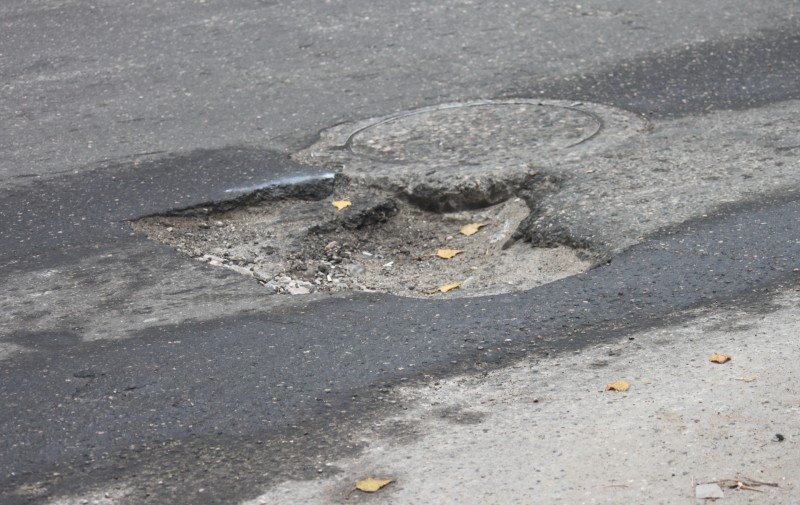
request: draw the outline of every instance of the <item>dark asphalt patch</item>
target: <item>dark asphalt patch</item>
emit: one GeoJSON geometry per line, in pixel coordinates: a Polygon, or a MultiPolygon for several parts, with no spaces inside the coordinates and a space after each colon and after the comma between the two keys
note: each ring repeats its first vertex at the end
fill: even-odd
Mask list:
{"type": "Polygon", "coordinates": [[[319,175],[322,169],[296,164],[280,153],[243,146],[211,150],[200,149],[188,153],[166,156],[157,159],[109,166],[92,172],[52,179],[23,188],[0,191],[0,265],[13,260],[30,261],[31,254],[39,257],[48,249],[61,249],[106,241],[128,235],[132,232],[122,221],[170,210],[195,206],[206,203],[234,200],[252,193],[260,187],[282,178],[319,175]]]}
{"type": "Polygon", "coordinates": [[[714,110],[739,110],[759,107],[772,103],[800,98],[800,38],[795,27],[758,33],[754,36],[732,40],[706,42],[662,53],[657,53],[622,62],[594,73],[573,75],[554,79],[547,78],[534,82],[526,82],[524,78],[518,78],[519,83],[506,89],[500,96],[544,97],[596,102],[612,105],[655,118],[668,118],[708,112],[714,110]]]}

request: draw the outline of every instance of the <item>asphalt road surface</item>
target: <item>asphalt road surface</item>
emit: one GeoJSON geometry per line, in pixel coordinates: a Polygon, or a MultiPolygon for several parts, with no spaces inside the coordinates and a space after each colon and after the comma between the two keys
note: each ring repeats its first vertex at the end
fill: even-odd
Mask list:
{"type": "Polygon", "coordinates": [[[423,388],[435,380],[510,366],[524,359],[547,359],[689,319],[687,311],[710,307],[755,307],[768,312],[773,295],[797,286],[800,246],[800,30],[797,1],[768,1],[424,2],[278,2],[264,1],[124,2],[6,0],[0,10],[0,502],[234,503],[255,498],[288,480],[323,479],[342,470],[324,463],[361,454],[366,443],[354,434],[399,413],[398,386],[423,388]],[[594,246],[605,261],[587,272],[527,291],[488,297],[440,300],[403,298],[377,293],[295,296],[269,295],[254,279],[193,260],[131,231],[129,219],[248,196],[248,188],[295,176],[321,174],[328,169],[291,160],[327,127],[441,103],[507,98],[541,98],[605,104],[635,113],[648,120],[651,128],[600,157],[567,161],[556,190],[546,195],[525,229],[535,244],[538,231],[552,225],[566,237],[594,246]]]}

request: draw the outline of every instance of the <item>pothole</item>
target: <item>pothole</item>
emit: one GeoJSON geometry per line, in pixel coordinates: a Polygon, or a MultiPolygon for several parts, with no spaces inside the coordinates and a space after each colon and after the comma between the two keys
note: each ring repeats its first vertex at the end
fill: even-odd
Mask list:
{"type": "Polygon", "coordinates": [[[520,197],[485,209],[447,213],[427,212],[383,192],[360,192],[352,186],[337,188],[336,194],[321,200],[289,198],[263,201],[258,204],[225,212],[215,212],[210,209],[196,209],[192,215],[151,217],[137,221],[134,226],[152,239],[167,243],[189,256],[254,277],[271,293],[292,294],[346,291],[376,291],[408,296],[477,296],[527,289],[586,270],[590,266],[589,253],[567,247],[539,248],[513,240],[517,226],[531,211],[520,197]],[[485,224],[478,233],[467,237],[459,232],[461,227],[471,223],[485,224]],[[440,248],[464,251],[451,259],[442,259],[435,255],[440,248]],[[351,206],[338,212],[330,203],[336,199],[349,199],[351,206]],[[459,282],[459,289],[446,293],[437,292],[438,286],[459,282]]]}
{"type": "Polygon", "coordinates": [[[442,105],[335,127],[323,133],[319,142],[294,156],[299,161],[331,168],[331,175],[264,187],[243,206],[217,205],[139,219],[133,228],[192,257],[253,277],[270,293],[296,295],[345,291],[378,291],[413,297],[470,297],[525,290],[587,270],[595,258],[593,251],[577,248],[562,236],[545,237],[549,247],[535,247],[518,239],[524,235],[517,227],[536,209],[536,198],[557,189],[558,175],[549,168],[553,160],[597,149],[597,137],[605,138],[606,144],[635,133],[642,125],[636,116],[603,106],[522,100],[493,102],[485,101],[442,105]],[[458,230],[470,223],[485,225],[474,235],[466,236],[458,230]],[[436,256],[439,249],[462,251],[448,260],[436,256]],[[332,201],[349,201],[352,205],[337,211],[332,201]],[[459,287],[446,293],[436,288],[453,283],[459,287]]]}

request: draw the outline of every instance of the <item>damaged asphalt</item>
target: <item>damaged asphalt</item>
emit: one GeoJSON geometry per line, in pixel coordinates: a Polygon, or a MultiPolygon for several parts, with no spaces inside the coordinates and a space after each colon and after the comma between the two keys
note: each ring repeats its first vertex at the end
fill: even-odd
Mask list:
{"type": "MultiPolygon", "coordinates": [[[[320,462],[359,451],[349,433],[399,407],[393,401],[392,388],[434,376],[480,371],[527,356],[551,355],[675,320],[677,311],[712,305],[761,305],[767,293],[797,286],[800,249],[800,202],[792,187],[737,198],[735,202],[715,205],[713,211],[649,234],[590,271],[525,292],[472,299],[435,301],[366,293],[276,300],[249,278],[186,259],[173,250],[133,234],[126,220],[239,197],[274,180],[324,174],[326,169],[293,163],[287,153],[314,140],[308,130],[293,136],[286,132],[304,125],[293,123],[268,150],[229,138],[213,149],[186,134],[179,149],[103,162],[81,158],[71,173],[16,179],[0,189],[0,278],[4,287],[3,311],[20,315],[4,319],[0,328],[0,431],[0,497],[4,503],[38,502],[124,481],[134,489],[133,499],[162,503],[226,502],[253,497],[285,477],[308,478],[329,471],[320,462]]],[[[682,118],[718,109],[743,110],[798,99],[800,72],[797,26],[789,25],[676,49],[663,49],[626,60],[618,55],[592,73],[578,73],[568,66],[530,79],[522,67],[482,87],[462,86],[451,95],[523,96],[596,101],[659,118],[682,118]]],[[[352,120],[409,107],[411,102],[444,101],[421,94],[410,101],[387,97],[345,119],[352,120]]],[[[16,151],[8,163],[12,172],[38,161],[16,151]]],[[[327,111],[317,129],[328,126],[344,113],[327,111]]],[[[780,2],[768,10],[767,22],[781,15],[780,2]]]]}
{"type": "MultiPolygon", "coordinates": [[[[558,352],[666,321],[674,311],[716,303],[749,303],[776,289],[797,284],[796,259],[800,251],[800,205],[791,196],[781,200],[729,209],[719,216],[668,230],[614,258],[610,264],[521,294],[445,302],[360,294],[301,303],[265,314],[235,314],[206,321],[151,327],[118,341],[81,342],[79,335],[70,331],[12,335],[7,340],[32,351],[3,363],[4,431],[7,435],[2,468],[12,487],[46,478],[57,488],[72,492],[97,480],[138,475],[168,477],[167,484],[142,483],[140,492],[159,499],[178,498],[208,479],[208,471],[234,472],[245,481],[217,480],[208,497],[245,496],[254,482],[265,484],[274,478],[314,471],[317,451],[348,450],[340,445],[341,425],[380,406],[380,388],[427,374],[512,359],[524,353],[558,352]],[[285,440],[308,437],[314,436],[301,451],[285,440]],[[196,464],[195,458],[209,459],[208,466],[196,464]],[[56,454],[58,464],[48,462],[56,454]]],[[[137,238],[131,238],[110,249],[136,247],[137,238]]],[[[151,261],[154,251],[139,260],[151,261]]]]}

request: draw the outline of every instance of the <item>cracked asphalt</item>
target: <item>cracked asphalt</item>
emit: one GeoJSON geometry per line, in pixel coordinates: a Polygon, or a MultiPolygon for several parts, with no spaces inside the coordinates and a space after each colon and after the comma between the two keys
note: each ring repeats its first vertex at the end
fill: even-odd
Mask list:
{"type": "Polygon", "coordinates": [[[800,34],[795,1],[557,2],[270,2],[266,1],[133,3],[72,0],[39,3],[11,0],[0,6],[0,280],[0,500],[4,503],[232,503],[256,498],[293,480],[327,479],[350,471],[327,463],[368,453],[369,442],[353,435],[376,425],[378,435],[413,443],[420,435],[381,421],[398,414],[409,391],[424,391],[431,381],[504,369],[527,360],[542,361],[674,324],[690,324],[692,311],[723,307],[771,311],[774,294],[794,290],[800,277],[800,170],[800,34]],[[325,128],[440,103],[511,97],[597,102],[642,115],[653,127],[606,151],[555,161],[542,167],[555,181],[522,229],[534,244],[549,230],[597,249],[608,260],[590,271],[524,292],[459,300],[413,299],[370,293],[271,297],[252,279],[190,259],[132,232],[128,220],[203,204],[249,201],[251,189],[288,178],[326,173],[328,168],[293,162],[291,156],[313,144],[325,128]]]}

